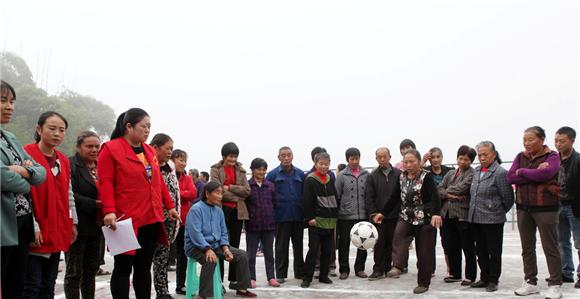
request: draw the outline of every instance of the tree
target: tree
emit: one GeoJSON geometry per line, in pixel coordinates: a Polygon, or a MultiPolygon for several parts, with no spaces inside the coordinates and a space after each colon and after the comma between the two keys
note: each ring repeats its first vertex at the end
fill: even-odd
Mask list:
{"type": "Polygon", "coordinates": [[[23,59],[9,52],[1,52],[0,57],[0,77],[14,87],[17,96],[15,104],[15,112],[11,123],[2,127],[15,134],[23,144],[34,142],[33,137],[39,115],[47,111],[57,111],[67,119],[69,126],[63,143],[59,149],[68,155],[72,155],[76,147],[76,137],[81,131],[90,130],[104,137],[109,135],[115,124],[115,113],[111,107],[93,98],[70,90],[66,90],[57,95],[50,95],[44,90],[36,86],[29,68],[23,59]]]}

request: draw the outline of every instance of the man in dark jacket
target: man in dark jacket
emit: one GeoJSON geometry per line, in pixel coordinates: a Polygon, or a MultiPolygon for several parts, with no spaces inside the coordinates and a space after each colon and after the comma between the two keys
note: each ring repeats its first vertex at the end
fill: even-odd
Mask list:
{"type": "MultiPolygon", "coordinates": [[[[569,127],[562,127],[556,132],[555,139],[555,145],[560,155],[561,165],[559,176],[560,192],[560,200],[561,204],[560,208],[558,230],[560,252],[562,259],[562,277],[564,282],[574,282],[574,261],[572,253],[571,236],[574,241],[574,245],[580,256],[580,154],[574,150],[573,145],[575,140],[576,134],[575,130],[569,127]]],[[[575,287],[580,289],[580,264],[576,270],[577,281],[575,287]]]]}
{"type": "Polygon", "coordinates": [[[372,171],[366,182],[366,208],[372,222],[377,228],[379,232],[379,237],[374,249],[374,262],[373,273],[369,276],[369,280],[377,280],[385,277],[385,272],[391,268],[392,256],[392,243],[394,232],[399,215],[401,199],[400,194],[400,183],[399,178],[401,174],[401,170],[393,167],[390,163],[391,156],[389,149],[384,146],[376,150],[376,159],[379,165],[376,169],[372,171]]]}

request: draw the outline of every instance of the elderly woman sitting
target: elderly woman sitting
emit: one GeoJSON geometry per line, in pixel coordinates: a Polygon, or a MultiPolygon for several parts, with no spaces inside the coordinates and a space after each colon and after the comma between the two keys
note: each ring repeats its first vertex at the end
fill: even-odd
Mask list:
{"type": "Polygon", "coordinates": [[[219,256],[229,262],[234,262],[237,264],[236,271],[236,276],[238,279],[236,296],[252,298],[258,296],[246,289],[250,287],[250,275],[247,255],[245,251],[235,248],[229,246],[228,233],[223,212],[220,207],[223,190],[220,184],[216,182],[211,182],[206,185],[202,196],[202,200],[196,203],[190,210],[186,218],[185,235],[185,252],[187,256],[193,258],[202,265],[200,279],[199,298],[213,297],[213,275],[219,256]]]}

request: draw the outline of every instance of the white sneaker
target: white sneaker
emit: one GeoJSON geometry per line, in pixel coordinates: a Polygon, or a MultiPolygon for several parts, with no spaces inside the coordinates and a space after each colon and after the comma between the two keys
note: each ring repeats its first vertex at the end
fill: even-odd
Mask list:
{"type": "Polygon", "coordinates": [[[551,285],[553,286],[549,286],[548,290],[546,292],[545,298],[548,299],[558,299],[562,297],[561,286],[562,285],[551,285]]]}
{"type": "Polygon", "coordinates": [[[537,285],[533,285],[529,283],[526,281],[524,281],[521,287],[514,291],[515,295],[521,296],[525,296],[533,294],[537,294],[541,291],[539,291],[539,287],[537,285]]]}

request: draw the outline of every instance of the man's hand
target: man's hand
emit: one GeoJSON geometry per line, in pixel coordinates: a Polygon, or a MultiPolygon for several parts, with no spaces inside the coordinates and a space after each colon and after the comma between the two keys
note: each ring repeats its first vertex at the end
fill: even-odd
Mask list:
{"type": "Polygon", "coordinates": [[[312,219],[308,221],[308,225],[314,227],[316,226],[316,220],[314,219],[312,219]]]}
{"type": "Polygon", "coordinates": [[[372,222],[376,224],[381,224],[383,219],[384,219],[384,215],[382,213],[378,213],[372,217],[372,222]]]}
{"type": "Polygon", "coordinates": [[[210,249],[206,251],[205,254],[206,261],[212,263],[216,263],[217,261],[217,257],[215,253],[212,249],[210,249]]]}
{"type": "Polygon", "coordinates": [[[436,228],[440,228],[442,224],[442,220],[441,216],[437,215],[435,215],[431,217],[431,225],[436,228]]]}

